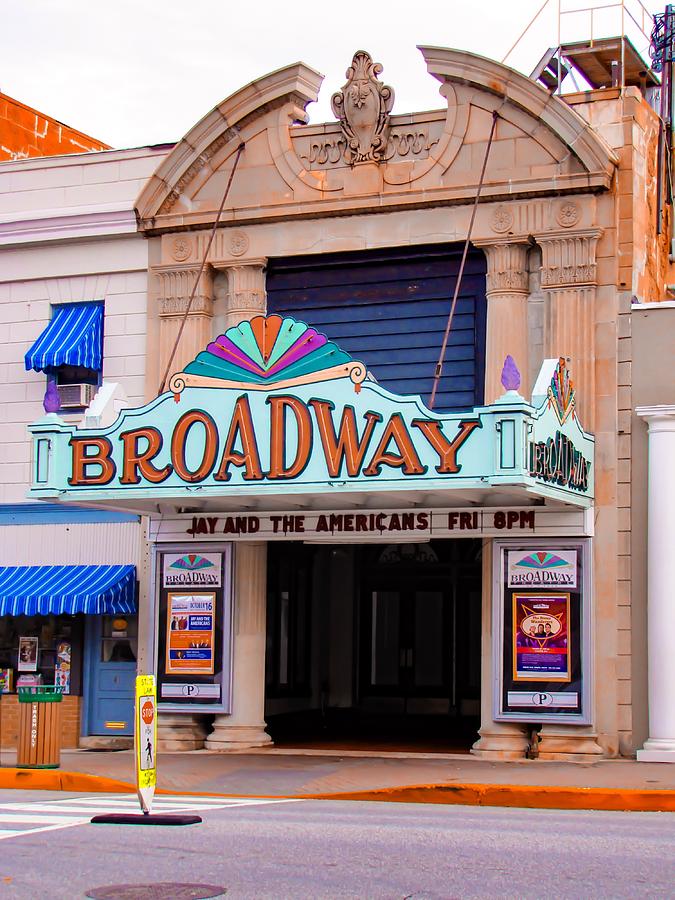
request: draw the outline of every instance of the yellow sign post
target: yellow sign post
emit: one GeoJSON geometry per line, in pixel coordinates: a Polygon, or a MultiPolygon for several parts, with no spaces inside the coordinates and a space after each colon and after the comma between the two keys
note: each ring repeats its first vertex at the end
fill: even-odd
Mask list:
{"type": "Polygon", "coordinates": [[[154,675],[141,675],[136,678],[135,728],[136,774],[137,792],[142,810],[145,815],[150,815],[156,784],[156,766],[157,722],[156,683],[154,675]]]}
{"type": "Polygon", "coordinates": [[[141,675],[136,678],[135,713],[135,748],[137,792],[143,815],[132,813],[107,813],[94,816],[91,821],[95,824],[175,825],[186,825],[202,823],[201,817],[195,815],[177,814],[150,814],[156,786],[157,704],[156,678],[152,675],[141,675]]]}

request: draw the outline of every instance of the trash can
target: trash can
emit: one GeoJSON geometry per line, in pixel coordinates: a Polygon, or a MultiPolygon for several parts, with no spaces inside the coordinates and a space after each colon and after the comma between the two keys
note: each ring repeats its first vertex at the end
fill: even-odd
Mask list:
{"type": "Polygon", "coordinates": [[[58,768],[60,764],[61,736],[61,710],[62,690],[60,686],[36,685],[36,686],[18,686],[19,714],[17,760],[17,767],[26,768],[58,768]]]}

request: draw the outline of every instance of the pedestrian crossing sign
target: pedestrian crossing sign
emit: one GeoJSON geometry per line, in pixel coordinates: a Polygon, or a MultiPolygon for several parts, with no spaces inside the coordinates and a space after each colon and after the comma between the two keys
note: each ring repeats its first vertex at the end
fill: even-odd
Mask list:
{"type": "Polygon", "coordinates": [[[136,772],[137,790],[141,807],[144,813],[150,813],[156,785],[156,749],[157,721],[156,698],[156,684],[154,675],[141,675],[136,678],[135,738],[136,756],[136,772]]]}

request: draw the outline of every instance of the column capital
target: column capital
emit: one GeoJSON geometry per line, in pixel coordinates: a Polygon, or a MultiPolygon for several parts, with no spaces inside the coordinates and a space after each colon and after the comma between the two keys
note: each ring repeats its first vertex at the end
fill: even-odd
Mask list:
{"type": "Polygon", "coordinates": [[[211,316],[213,303],[212,272],[209,266],[205,267],[200,276],[200,267],[195,265],[184,265],[179,264],[172,266],[159,266],[152,269],[158,280],[158,308],[160,317],[184,316],[196,280],[199,275],[199,280],[190,309],[190,315],[201,315],[211,316]]]}
{"type": "Polygon", "coordinates": [[[652,406],[636,407],[635,412],[637,416],[646,420],[650,432],[675,432],[675,405],[658,405],[652,406]]]}
{"type": "Polygon", "coordinates": [[[228,327],[235,325],[244,320],[249,320],[257,315],[264,314],[266,307],[265,273],[267,261],[264,257],[255,259],[239,260],[227,264],[219,263],[216,268],[220,271],[225,272],[228,282],[227,306],[226,321],[228,327]]]}
{"type": "Polygon", "coordinates": [[[525,236],[516,238],[474,241],[474,245],[485,252],[488,264],[486,281],[488,298],[501,294],[529,294],[528,252],[532,245],[525,236]]]}
{"type": "Polygon", "coordinates": [[[541,284],[545,290],[565,289],[596,285],[597,279],[596,248],[602,232],[598,229],[589,229],[585,231],[549,233],[533,236],[542,251],[541,284]]]}
{"type": "Polygon", "coordinates": [[[265,270],[268,260],[266,257],[253,257],[255,258],[229,259],[219,259],[211,261],[211,264],[215,270],[228,273],[237,270],[265,270]]]}

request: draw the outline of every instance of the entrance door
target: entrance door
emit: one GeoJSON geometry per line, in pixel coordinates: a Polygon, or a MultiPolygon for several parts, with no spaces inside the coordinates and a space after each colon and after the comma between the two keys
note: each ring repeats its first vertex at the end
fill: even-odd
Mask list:
{"type": "Polygon", "coordinates": [[[127,736],[133,735],[137,640],[137,616],[90,616],[88,623],[87,637],[88,657],[88,731],[90,735],[127,736]]]}
{"type": "Polygon", "coordinates": [[[421,587],[406,587],[369,590],[362,603],[361,703],[367,707],[376,706],[393,714],[408,713],[426,714],[448,713],[452,704],[453,684],[452,659],[452,593],[441,584],[428,584],[421,587]]]}

